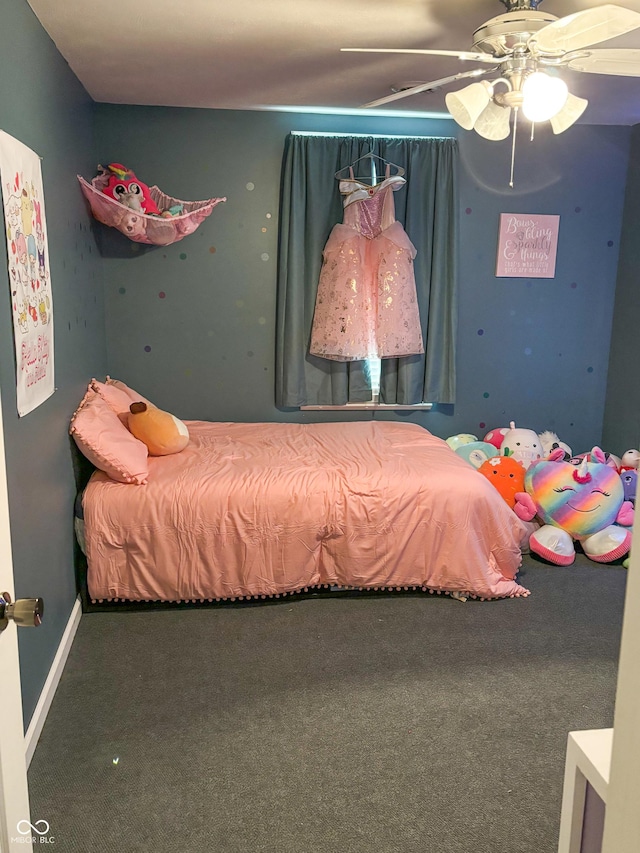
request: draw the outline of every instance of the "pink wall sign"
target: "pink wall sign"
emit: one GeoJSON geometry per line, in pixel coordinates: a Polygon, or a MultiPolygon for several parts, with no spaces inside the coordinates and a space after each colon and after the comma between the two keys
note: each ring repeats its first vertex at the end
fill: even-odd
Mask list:
{"type": "Polygon", "coordinates": [[[503,213],[500,217],[496,271],[498,277],[554,278],[555,270],[560,215],[515,214],[503,213]]]}

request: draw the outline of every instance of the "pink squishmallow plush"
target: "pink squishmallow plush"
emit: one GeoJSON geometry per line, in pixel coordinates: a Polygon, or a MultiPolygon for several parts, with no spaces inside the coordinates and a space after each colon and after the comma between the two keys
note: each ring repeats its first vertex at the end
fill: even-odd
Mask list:
{"type": "Polygon", "coordinates": [[[104,171],[108,176],[108,181],[102,190],[106,195],[138,213],[159,215],[160,211],[152,197],[148,186],[138,179],[132,171],[118,163],[110,163],[104,171]]]}
{"type": "Polygon", "coordinates": [[[574,539],[579,541],[585,554],[595,562],[608,563],[626,555],[631,546],[631,532],[625,528],[633,524],[633,506],[625,501],[623,484],[617,472],[604,462],[604,455],[599,448],[595,448],[577,464],[562,461],[563,449],[556,449],[550,459],[537,462],[528,468],[525,478],[525,493],[517,494],[515,512],[523,519],[530,520],[535,512],[544,525],[531,535],[529,545],[532,552],[557,565],[570,565],[575,559],[574,539]]]}
{"type": "Polygon", "coordinates": [[[491,444],[495,446],[497,450],[500,450],[505,434],[509,431],[509,427],[491,429],[484,437],[483,441],[491,444]]]}

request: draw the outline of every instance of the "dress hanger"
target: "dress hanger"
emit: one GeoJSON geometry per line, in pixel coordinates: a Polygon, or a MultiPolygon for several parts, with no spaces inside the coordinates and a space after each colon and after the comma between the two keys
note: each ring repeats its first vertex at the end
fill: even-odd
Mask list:
{"type": "MultiPolygon", "coordinates": [[[[378,160],[387,167],[391,167],[397,170],[394,176],[403,176],[405,171],[404,168],[372,152],[369,152],[357,158],[350,164],[338,170],[335,174],[335,179],[341,179],[347,177],[343,173],[347,170],[349,170],[349,177],[352,177],[352,169],[355,164],[367,159],[373,161],[374,159],[378,160]]],[[[366,176],[366,180],[371,180],[373,175],[375,178],[375,170],[372,170],[373,174],[366,176]]],[[[362,177],[355,177],[354,180],[362,180],[362,177]]]]}

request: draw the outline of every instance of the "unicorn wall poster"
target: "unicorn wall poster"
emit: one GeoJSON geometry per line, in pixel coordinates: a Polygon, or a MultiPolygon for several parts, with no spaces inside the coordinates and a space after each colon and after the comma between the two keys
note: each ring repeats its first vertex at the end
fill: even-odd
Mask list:
{"type": "Polygon", "coordinates": [[[41,167],[38,155],[16,139],[0,130],[0,174],[4,212],[16,360],[17,406],[19,415],[23,416],[34,410],[54,393],[54,364],[53,309],[41,167]]]}

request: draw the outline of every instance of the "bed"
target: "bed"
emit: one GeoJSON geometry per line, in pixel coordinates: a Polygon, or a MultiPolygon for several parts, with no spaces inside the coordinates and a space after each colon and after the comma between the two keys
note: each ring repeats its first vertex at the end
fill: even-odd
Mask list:
{"type": "Polygon", "coordinates": [[[88,594],[92,601],[164,602],[231,601],[281,596],[316,589],[383,590],[419,590],[485,599],[524,597],[529,593],[516,579],[527,529],[489,482],[438,438],[416,424],[384,421],[311,424],[186,421],[190,438],[186,449],[172,455],[147,458],[148,474],[143,485],[117,481],[102,470],[95,470],[82,494],[88,594]]]}

